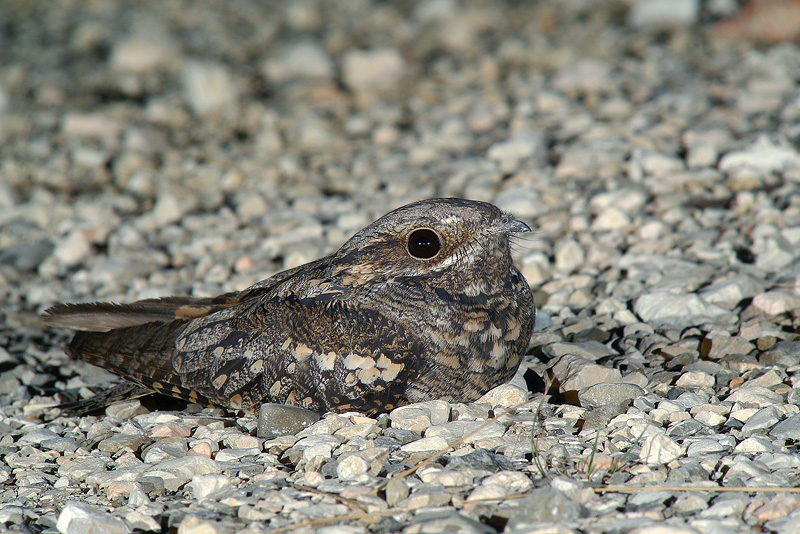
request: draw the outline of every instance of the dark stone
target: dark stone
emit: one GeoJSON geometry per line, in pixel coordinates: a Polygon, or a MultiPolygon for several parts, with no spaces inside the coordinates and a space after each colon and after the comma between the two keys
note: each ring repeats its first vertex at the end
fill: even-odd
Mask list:
{"type": "Polygon", "coordinates": [[[448,457],[447,463],[447,467],[456,469],[461,468],[466,468],[496,472],[503,470],[514,470],[513,463],[504,457],[493,453],[486,449],[478,449],[470,453],[462,456],[448,457]]]}

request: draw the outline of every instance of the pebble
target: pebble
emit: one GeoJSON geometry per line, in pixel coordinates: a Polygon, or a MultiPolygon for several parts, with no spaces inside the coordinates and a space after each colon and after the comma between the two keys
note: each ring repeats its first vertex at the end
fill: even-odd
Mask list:
{"type": "Polygon", "coordinates": [[[667,6],[657,0],[638,0],[633,5],[628,14],[628,24],[636,28],[651,30],[662,30],[690,26],[696,22],[699,12],[699,3],[695,0],[677,0],[667,6]]]}
{"type": "Polygon", "coordinates": [[[719,168],[724,171],[731,171],[741,167],[747,167],[762,172],[769,172],[782,170],[787,167],[800,165],[800,156],[796,149],[775,144],[769,138],[762,136],[748,149],[730,152],[722,156],[719,163],[719,168]]]}
{"type": "Polygon", "coordinates": [[[80,502],[70,501],[65,504],[59,515],[56,527],[61,534],[83,534],[93,532],[103,532],[109,534],[127,534],[130,530],[123,520],[114,516],[98,507],[80,502]]]}
{"type": "Polygon", "coordinates": [[[394,86],[400,79],[406,69],[404,60],[397,50],[389,48],[381,48],[370,50],[355,50],[345,53],[342,59],[342,73],[344,84],[355,91],[364,91],[368,92],[385,90],[394,86]]]}
{"type": "Polygon", "coordinates": [[[588,515],[588,510],[582,505],[571,500],[561,491],[545,487],[534,490],[529,497],[522,500],[519,505],[509,518],[506,528],[510,531],[539,523],[568,523],[588,515]]]}
{"type": "Polygon", "coordinates": [[[237,105],[239,96],[237,87],[226,67],[218,63],[195,61],[187,61],[184,67],[183,78],[186,98],[193,111],[199,116],[218,116],[234,112],[237,105]]]}
{"type": "Polygon", "coordinates": [[[661,465],[666,464],[682,456],[683,452],[682,448],[673,440],[663,434],[654,433],[646,437],[642,444],[641,448],[640,457],[642,461],[649,465],[661,465]]]}
{"type": "Polygon", "coordinates": [[[295,434],[301,430],[318,421],[320,418],[319,414],[313,412],[302,408],[283,405],[272,403],[264,403],[259,409],[257,434],[259,438],[272,439],[278,436],[295,434]]]}
{"type": "Polygon", "coordinates": [[[81,230],[75,230],[68,235],[63,241],[60,241],[53,251],[53,256],[58,263],[64,267],[72,267],[80,264],[84,262],[91,252],[92,247],[86,232],[81,230]]]}
{"type": "Polygon", "coordinates": [[[225,475],[217,474],[200,474],[192,477],[191,481],[186,485],[191,491],[194,498],[200,501],[212,498],[231,488],[232,486],[231,478],[225,475]]]}
{"type": "Polygon", "coordinates": [[[387,504],[392,507],[396,505],[408,497],[409,493],[409,488],[407,484],[400,479],[393,479],[388,480],[385,490],[387,504]]]}
{"type": "Polygon", "coordinates": [[[769,436],[779,439],[790,440],[798,440],[800,437],[800,414],[794,414],[775,424],[769,432],[769,436]]]}
{"type": "Polygon", "coordinates": [[[334,69],[333,63],[324,48],[313,42],[296,43],[282,51],[278,57],[268,60],[264,65],[264,71],[268,79],[273,83],[280,84],[300,80],[327,80],[332,77],[334,69]]]}
{"type": "Polygon", "coordinates": [[[149,476],[163,479],[164,488],[168,491],[176,491],[187,482],[191,480],[194,476],[215,473],[219,473],[221,469],[216,462],[202,456],[191,455],[180,458],[176,458],[165,460],[155,465],[147,471],[149,476]]]}
{"type": "Polygon", "coordinates": [[[729,316],[726,310],[714,304],[705,301],[697,295],[691,294],[680,295],[667,293],[652,293],[639,296],[634,305],[634,311],[642,321],[649,323],[664,324],[676,327],[682,327],[691,326],[712,320],[725,318],[729,316]]]}
{"type": "Polygon", "coordinates": [[[621,373],[617,370],[596,364],[582,357],[566,354],[553,365],[551,369],[553,376],[560,384],[559,389],[563,391],[578,391],[597,384],[612,383],[617,383],[622,381],[621,373]]]}
{"type": "Polygon", "coordinates": [[[637,397],[645,394],[645,391],[637,385],[625,383],[599,383],[579,390],[578,395],[578,399],[582,407],[593,408],[605,406],[627,406],[637,397]]]}
{"type": "Polygon", "coordinates": [[[778,289],[774,289],[754,296],[751,305],[752,307],[766,315],[775,316],[789,312],[800,307],[800,296],[790,292],[778,289]]]}

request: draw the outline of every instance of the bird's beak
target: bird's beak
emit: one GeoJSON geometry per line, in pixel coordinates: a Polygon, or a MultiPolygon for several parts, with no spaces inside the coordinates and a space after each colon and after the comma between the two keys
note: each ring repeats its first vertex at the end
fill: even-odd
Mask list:
{"type": "Polygon", "coordinates": [[[498,230],[508,233],[520,233],[531,232],[529,225],[515,218],[509,214],[507,214],[499,219],[496,224],[498,230]]]}

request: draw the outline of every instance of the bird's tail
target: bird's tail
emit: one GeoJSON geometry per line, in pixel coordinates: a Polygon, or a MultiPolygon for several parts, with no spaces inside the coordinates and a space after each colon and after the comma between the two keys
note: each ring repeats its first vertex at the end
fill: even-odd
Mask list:
{"type": "Polygon", "coordinates": [[[66,350],[68,355],[107,370],[141,387],[191,402],[212,403],[209,399],[192,389],[184,386],[172,363],[176,340],[190,320],[230,306],[236,302],[235,297],[226,295],[212,299],[173,298],[145,300],[126,305],[108,303],[60,304],[45,311],[42,318],[45,324],[78,330],[66,350]]]}

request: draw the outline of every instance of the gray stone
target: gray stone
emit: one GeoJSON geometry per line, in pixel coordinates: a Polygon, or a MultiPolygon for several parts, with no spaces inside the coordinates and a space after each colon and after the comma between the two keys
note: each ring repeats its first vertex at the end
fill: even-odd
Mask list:
{"type": "Polygon", "coordinates": [[[676,0],[667,5],[657,0],[638,0],[632,7],[628,15],[628,24],[636,28],[651,30],[660,30],[678,27],[690,26],[696,22],[700,7],[697,0],[676,0]]]}
{"type": "Polygon", "coordinates": [[[0,250],[0,264],[6,264],[12,266],[19,271],[26,272],[35,270],[51,253],[54,247],[53,243],[49,240],[44,239],[33,243],[28,243],[8,248],[4,250],[0,250]]]}
{"type": "Polygon", "coordinates": [[[582,357],[566,354],[557,361],[551,368],[552,377],[560,384],[559,388],[562,392],[571,391],[577,391],[601,383],[615,383],[622,382],[621,374],[618,370],[596,364],[582,357]]]}
{"type": "Polygon", "coordinates": [[[720,320],[728,321],[731,317],[730,313],[723,308],[705,301],[696,294],[676,294],[659,292],[640,295],[634,305],[634,312],[645,322],[681,327],[704,324],[709,321],[720,320]]]}
{"type": "Polygon", "coordinates": [[[183,81],[187,101],[194,112],[201,116],[218,116],[233,113],[238,103],[239,94],[235,83],[228,70],[224,65],[212,62],[202,61],[187,61],[184,67],[183,74],[183,81]]]}
{"type": "Polygon", "coordinates": [[[751,306],[762,313],[771,316],[777,316],[800,308],[800,296],[792,292],[779,289],[773,289],[766,292],[755,295],[752,301],[751,306]]]}
{"type": "Polygon", "coordinates": [[[764,387],[744,384],[746,385],[734,390],[725,400],[730,402],[734,402],[747,407],[754,407],[759,408],[768,407],[777,404],[783,404],[783,396],[764,387]]]}
{"type": "Polygon", "coordinates": [[[141,434],[116,434],[101,441],[98,445],[98,449],[106,452],[115,453],[124,448],[128,448],[134,451],[137,451],[141,445],[150,441],[148,437],[141,434]]]}
{"type": "Polygon", "coordinates": [[[219,473],[221,470],[220,466],[213,460],[200,456],[186,456],[181,458],[176,458],[163,461],[153,466],[147,471],[147,475],[152,477],[156,476],[164,479],[164,488],[168,491],[176,491],[187,482],[197,475],[219,473]]]}
{"type": "Polygon", "coordinates": [[[582,407],[593,408],[612,405],[617,406],[626,406],[630,405],[633,399],[645,393],[643,389],[636,385],[625,383],[599,383],[579,390],[578,394],[578,398],[582,407]]]}
{"type": "Polygon", "coordinates": [[[743,436],[749,436],[755,433],[765,434],[769,433],[770,429],[780,421],[781,415],[777,408],[773,406],[768,406],[760,410],[748,418],[741,430],[743,436]]]}
{"type": "Polygon", "coordinates": [[[344,83],[354,91],[378,91],[391,88],[399,81],[405,70],[405,63],[397,50],[390,48],[369,50],[355,50],[347,52],[342,59],[342,71],[344,83]]]}
{"type": "Polygon", "coordinates": [[[458,456],[449,456],[447,460],[447,466],[456,469],[462,469],[460,468],[497,472],[503,470],[513,470],[513,465],[509,459],[504,456],[493,453],[487,449],[479,448],[467,454],[458,456]]]}
{"type": "Polygon", "coordinates": [[[659,465],[666,464],[680,457],[683,453],[682,448],[675,441],[663,434],[654,433],[646,437],[641,446],[640,459],[645,463],[649,465],[659,465]]]}
{"type": "Polygon", "coordinates": [[[272,403],[266,403],[261,405],[259,410],[257,436],[261,438],[272,439],[279,436],[295,434],[301,430],[316,422],[320,419],[320,415],[314,412],[298,407],[284,405],[272,403]]]}
{"type": "Polygon", "coordinates": [[[800,441],[800,414],[795,414],[778,423],[770,430],[769,435],[774,438],[788,440],[796,442],[800,441]]]}
{"type": "Polygon", "coordinates": [[[797,166],[800,158],[796,149],[789,146],[780,146],[771,142],[766,136],[762,136],[749,149],[729,152],[722,157],[719,163],[719,168],[724,171],[731,171],[738,168],[746,167],[763,172],[777,171],[788,167],[797,166]]]}
{"type": "Polygon", "coordinates": [[[409,486],[401,479],[397,479],[393,478],[389,480],[385,489],[386,501],[389,506],[394,506],[409,496],[409,486]]]}
{"type": "Polygon", "coordinates": [[[187,485],[195,499],[201,501],[215,497],[231,488],[232,484],[231,478],[225,475],[219,474],[200,474],[192,477],[191,481],[187,485]]]}
{"type": "Polygon", "coordinates": [[[429,511],[422,511],[415,515],[408,525],[403,531],[409,534],[449,534],[455,532],[465,534],[493,534],[495,530],[475,520],[451,510],[434,510],[429,511]]]}
{"type": "Polygon", "coordinates": [[[108,460],[106,458],[91,456],[86,456],[82,457],[77,457],[66,462],[58,468],[59,475],[68,477],[74,480],[82,480],[88,475],[99,472],[105,472],[108,460]]]}
{"type": "MultiPolygon", "coordinates": [[[[566,343],[562,342],[550,343],[542,347],[542,352],[551,358],[557,358],[569,354],[587,359],[587,360],[596,361],[606,357],[616,355],[615,351],[603,344],[597,341],[585,341],[576,343],[566,343]]],[[[537,323],[539,319],[539,315],[537,311],[537,323]]]]}
{"type": "Polygon", "coordinates": [[[771,349],[759,355],[759,362],[768,365],[779,365],[785,367],[790,367],[800,365],[800,341],[778,341],[771,349]]]}
{"type": "Polygon", "coordinates": [[[296,80],[326,80],[332,77],[333,71],[333,65],[331,60],[324,48],[315,42],[304,42],[292,45],[281,51],[277,58],[268,60],[264,66],[264,71],[271,82],[280,84],[296,80]]]}
{"type": "Polygon", "coordinates": [[[587,516],[588,512],[583,505],[570,499],[562,492],[548,487],[544,487],[532,491],[530,496],[522,500],[516,509],[510,516],[506,526],[507,530],[519,529],[526,525],[545,522],[554,523],[569,522],[587,516]]]}
{"type": "Polygon", "coordinates": [[[46,428],[37,428],[27,433],[18,439],[20,443],[26,443],[39,444],[46,440],[54,439],[60,437],[56,433],[46,428]]]}
{"type": "Polygon", "coordinates": [[[80,502],[68,501],[58,516],[57,529],[62,534],[85,534],[94,533],[115,534],[127,534],[130,530],[124,521],[95,506],[80,502]]]}
{"type": "Polygon", "coordinates": [[[147,413],[148,410],[142,406],[139,399],[135,399],[123,402],[115,403],[105,409],[108,416],[117,418],[122,420],[126,420],[138,415],[147,413]]]}
{"type": "Polygon", "coordinates": [[[155,464],[175,458],[180,458],[187,455],[188,450],[188,446],[186,438],[165,438],[153,444],[145,449],[142,454],[142,460],[146,463],[155,464]]]}

